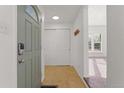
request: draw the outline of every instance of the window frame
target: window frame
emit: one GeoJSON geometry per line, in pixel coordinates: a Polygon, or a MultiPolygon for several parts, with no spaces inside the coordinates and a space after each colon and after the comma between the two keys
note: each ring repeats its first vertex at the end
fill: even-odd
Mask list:
{"type": "Polygon", "coordinates": [[[40,22],[40,21],[39,18],[40,20],[39,16],[38,11],[36,7],[37,6],[31,5],[27,5],[26,4],[25,9],[26,14],[30,16],[33,20],[39,24],[40,22]],[[26,11],[26,6],[31,6],[36,15],[36,20],[33,16],[32,17],[30,13],[26,11]]]}
{"type": "Polygon", "coordinates": [[[91,45],[89,45],[89,40],[88,43],[88,51],[95,52],[102,52],[102,34],[100,33],[96,33],[98,34],[89,34],[88,39],[91,41],[91,45]],[[94,42],[95,35],[96,35],[99,34],[100,36],[100,42],[97,43],[100,43],[100,50],[96,51],[95,50],[95,43],[96,43],[98,42],[94,42]],[[91,50],[90,48],[91,46],[91,50]],[[90,39],[91,39],[92,40],[90,40],[90,39]]]}

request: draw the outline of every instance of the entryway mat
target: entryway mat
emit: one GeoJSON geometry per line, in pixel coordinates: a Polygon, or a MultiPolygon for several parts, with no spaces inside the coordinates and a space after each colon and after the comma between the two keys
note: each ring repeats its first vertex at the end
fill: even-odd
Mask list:
{"type": "Polygon", "coordinates": [[[41,85],[41,88],[58,88],[58,86],[56,85],[41,85]]]}

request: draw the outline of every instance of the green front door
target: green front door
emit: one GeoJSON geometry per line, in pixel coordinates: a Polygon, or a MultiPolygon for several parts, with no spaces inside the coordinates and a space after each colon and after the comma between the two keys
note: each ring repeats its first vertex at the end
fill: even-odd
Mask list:
{"type": "Polygon", "coordinates": [[[27,5],[29,6],[18,6],[17,9],[17,29],[18,47],[18,62],[17,71],[18,77],[17,79],[18,87],[24,87],[28,88],[35,87],[40,87],[41,71],[41,32],[40,23],[38,15],[38,11],[36,6],[31,6],[27,5]]]}

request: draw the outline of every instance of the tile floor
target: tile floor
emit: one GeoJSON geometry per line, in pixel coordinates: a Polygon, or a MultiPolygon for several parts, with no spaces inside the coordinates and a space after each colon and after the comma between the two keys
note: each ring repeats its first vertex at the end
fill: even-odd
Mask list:
{"type": "Polygon", "coordinates": [[[106,69],[107,65],[106,60],[105,58],[89,58],[89,76],[90,77],[86,78],[86,80],[90,87],[95,88],[104,88],[106,84],[107,70],[106,72],[107,68],[106,69]]]}
{"type": "Polygon", "coordinates": [[[95,76],[99,77],[106,78],[106,64],[107,66],[106,61],[104,58],[89,58],[89,76],[95,76]]]}

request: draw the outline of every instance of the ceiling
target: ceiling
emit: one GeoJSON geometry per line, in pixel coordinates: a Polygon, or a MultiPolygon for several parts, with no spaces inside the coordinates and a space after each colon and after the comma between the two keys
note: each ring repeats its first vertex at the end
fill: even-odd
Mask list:
{"type": "Polygon", "coordinates": [[[74,22],[75,19],[80,8],[80,6],[78,5],[42,5],[41,7],[43,8],[45,15],[45,24],[72,24],[70,23],[74,22]],[[58,20],[53,20],[52,17],[54,16],[58,16],[61,18],[58,20]]]}

